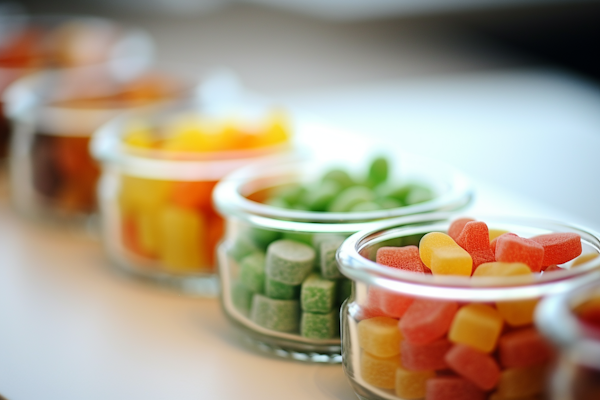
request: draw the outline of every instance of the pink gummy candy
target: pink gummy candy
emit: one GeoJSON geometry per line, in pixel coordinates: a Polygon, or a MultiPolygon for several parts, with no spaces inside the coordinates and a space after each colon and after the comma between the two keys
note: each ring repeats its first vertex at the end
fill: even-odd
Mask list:
{"type": "Polygon", "coordinates": [[[500,376],[500,369],[495,359],[488,354],[469,346],[462,344],[457,344],[449,350],[445,357],[447,364],[456,372],[473,383],[481,389],[487,391],[493,389],[498,383],[500,376]]]}
{"type": "Polygon", "coordinates": [[[414,371],[426,371],[447,369],[448,366],[445,360],[445,355],[453,345],[447,338],[441,338],[430,343],[424,344],[417,344],[411,343],[406,340],[401,341],[401,365],[406,369],[414,371]]]}
{"type": "Polygon", "coordinates": [[[533,272],[540,272],[544,255],[544,250],[542,245],[532,240],[517,236],[513,236],[505,234],[497,238],[497,242],[495,250],[495,255],[496,261],[503,262],[522,262],[529,266],[533,272]]]}
{"type": "Polygon", "coordinates": [[[394,318],[399,318],[403,316],[408,308],[414,302],[414,297],[407,296],[386,290],[375,286],[370,286],[368,292],[368,308],[371,308],[371,311],[377,311],[382,315],[394,318]]]}
{"type": "Polygon", "coordinates": [[[571,260],[579,256],[582,252],[581,237],[575,233],[561,232],[542,235],[531,238],[534,241],[542,245],[544,250],[544,257],[542,263],[543,267],[554,264],[562,264],[571,260]]]}
{"type": "Polygon", "coordinates": [[[458,309],[457,303],[448,301],[440,301],[425,299],[416,299],[408,308],[399,323],[399,328],[405,339],[412,343],[421,344],[430,343],[444,336],[448,331],[451,323],[458,309]]]}
{"type": "Polygon", "coordinates": [[[421,260],[418,247],[413,245],[398,247],[382,247],[377,250],[376,257],[376,262],[380,264],[412,272],[423,273],[425,272],[425,266],[421,260]]]}
{"type": "Polygon", "coordinates": [[[469,222],[475,221],[474,219],[468,218],[461,218],[454,220],[450,225],[448,229],[448,236],[449,236],[456,241],[459,236],[463,230],[464,226],[469,222]]]}
{"type": "Polygon", "coordinates": [[[500,338],[498,350],[500,363],[503,367],[510,368],[528,367],[545,363],[554,355],[551,347],[535,328],[526,328],[507,333],[500,338]]]}
{"type": "Polygon", "coordinates": [[[495,254],[496,248],[496,246],[498,239],[504,236],[518,236],[518,235],[508,232],[510,233],[505,233],[492,240],[490,243],[490,248],[493,254],[495,254]]]}
{"type": "Polygon", "coordinates": [[[426,400],[484,400],[486,397],[486,393],[464,378],[456,376],[438,376],[428,380],[426,384],[426,400]]]}
{"type": "Polygon", "coordinates": [[[490,247],[489,234],[489,230],[487,226],[484,222],[476,221],[470,221],[465,224],[463,229],[459,236],[455,239],[457,244],[460,246],[470,254],[473,260],[473,272],[481,263],[494,262],[495,260],[495,256],[490,247]]]}

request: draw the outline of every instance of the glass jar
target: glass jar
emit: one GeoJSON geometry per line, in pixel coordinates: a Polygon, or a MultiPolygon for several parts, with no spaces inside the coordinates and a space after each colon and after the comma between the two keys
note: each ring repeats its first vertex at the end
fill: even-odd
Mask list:
{"type": "Polygon", "coordinates": [[[2,98],[4,90],[18,79],[42,69],[56,69],[109,63],[114,70],[134,72],[147,67],[153,58],[154,48],[152,41],[147,33],[139,29],[126,26],[104,18],[68,15],[6,15],[0,17],[0,159],[6,157],[11,130],[9,120],[6,114],[6,105],[2,98]]]}
{"type": "MultiPolygon", "coordinates": [[[[536,311],[536,324],[542,333],[557,347],[559,354],[549,385],[552,400],[594,400],[600,398],[600,321],[598,317],[600,313],[600,271],[598,269],[595,281],[571,291],[544,299],[536,311]],[[583,313],[587,313],[591,317],[595,316],[595,320],[586,322],[583,313]]],[[[587,262],[594,265],[596,269],[600,266],[600,258],[596,257],[587,262]]]]}
{"type": "MultiPolygon", "coordinates": [[[[231,109],[220,114],[215,111],[208,112],[206,104],[200,105],[195,99],[180,103],[127,114],[108,123],[95,134],[91,146],[94,157],[101,163],[102,173],[98,188],[101,234],[107,255],[118,268],[134,277],[189,294],[209,297],[216,296],[219,290],[214,258],[216,245],[221,238],[224,228],[222,218],[215,212],[211,201],[213,188],[222,177],[234,170],[264,157],[290,151],[289,128],[279,117],[262,113],[233,122],[238,136],[232,136],[231,109]],[[220,134],[232,149],[228,150],[190,148],[178,139],[195,132],[193,127],[173,128],[174,121],[184,120],[189,121],[188,116],[210,118],[223,122],[224,129],[220,134]],[[127,135],[141,123],[159,136],[177,146],[178,150],[133,147],[126,143],[127,135]],[[246,130],[251,131],[260,125],[261,135],[250,134],[254,139],[246,137],[246,130]]],[[[195,142],[203,148],[216,145],[216,138],[210,137],[210,142],[195,142]]]]}
{"type": "MultiPolygon", "coordinates": [[[[354,292],[342,308],[343,364],[346,375],[360,399],[378,399],[444,398],[440,391],[461,393],[471,399],[543,398],[546,383],[554,357],[552,347],[533,326],[534,310],[539,299],[578,288],[597,277],[598,262],[571,268],[572,261],[563,265],[564,270],[499,278],[420,274],[384,266],[373,261],[380,247],[418,245],[424,235],[431,232],[446,232],[456,215],[436,214],[408,217],[387,222],[372,229],[362,231],[348,238],[339,249],[338,258],[341,272],[354,281],[354,292]],[[379,345],[373,341],[380,336],[373,333],[378,326],[387,336],[379,345]],[[462,369],[473,368],[468,374],[462,369]]],[[[490,229],[513,232],[522,237],[530,237],[555,232],[571,232],[580,235],[584,253],[600,253],[600,235],[586,229],[544,220],[522,218],[471,216],[486,223],[490,229]]]]}
{"type": "Polygon", "coordinates": [[[46,71],[34,74],[15,82],[6,92],[6,98],[15,135],[11,143],[11,155],[9,163],[10,194],[15,207],[21,214],[35,219],[84,226],[96,210],[96,185],[100,170],[88,151],[91,136],[101,125],[125,111],[143,108],[155,103],[163,103],[190,96],[197,84],[193,77],[185,80],[167,70],[147,70],[131,76],[123,76],[106,65],[46,71]]]}
{"type": "Polygon", "coordinates": [[[379,154],[378,150],[359,145],[354,140],[348,149],[339,143],[339,150],[320,157],[317,152],[292,159],[283,159],[257,164],[235,172],[217,185],[213,199],[219,211],[226,219],[226,236],[218,251],[218,258],[222,307],[229,320],[241,331],[243,339],[254,348],[276,356],[309,362],[341,363],[339,331],[339,307],[350,292],[350,283],[339,274],[335,260],[335,251],[344,238],[378,220],[404,215],[441,210],[456,210],[469,205],[472,193],[467,179],[454,169],[431,160],[409,154],[395,154],[387,159],[392,160],[391,182],[418,181],[430,187],[435,194],[433,198],[422,203],[376,211],[348,212],[322,212],[287,209],[261,203],[267,193],[291,186],[314,183],[327,170],[340,167],[355,175],[364,170],[369,159],[379,154]],[[300,281],[310,271],[304,266],[292,266],[288,272],[298,276],[288,279],[266,270],[268,261],[261,261],[266,251],[266,258],[274,247],[291,241],[298,248],[298,243],[316,261],[314,268],[325,281],[327,302],[323,308],[309,306],[307,300],[301,300],[308,289],[311,273],[300,286],[300,281]],[[253,265],[260,270],[252,272],[253,265]]]}

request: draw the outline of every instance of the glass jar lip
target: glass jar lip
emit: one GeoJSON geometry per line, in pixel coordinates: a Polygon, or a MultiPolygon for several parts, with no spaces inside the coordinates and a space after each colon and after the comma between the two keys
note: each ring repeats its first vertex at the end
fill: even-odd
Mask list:
{"type": "MultiPolygon", "coordinates": [[[[291,156],[274,157],[245,167],[235,171],[219,182],[215,188],[213,199],[219,211],[227,216],[234,216],[251,222],[259,226],[279,230],[293,230],[301,232],[349,234],[367,228],[377,221],[407,215],[431,212],[438,210],[454,210],[464,208],[472,201],[473,189],[468,178],[452,166],[443,165],[452,177],[451,191],[426,202],[392,209],[360,212],[321,212],[287,209],[257,202],[249,199],[242,194],[243,187],[255,180],[288,171],[299,165],[309,165],[315,161],[314,156],[308,148],[291,156]]],[[[425,157],[407,153],[402,153],[399,158],[407,156],[425,160],[425,157]]]]}
{"type": "MultiPolygon", "coordinates": [[[[432,214],[409,216],[381,222],[369,228],[356,233],[345,240],[338,250],[337,258],[341,272],[351,279],[410,295],[422,297],[441,298],[452,300],[503,301],[533,299],[550,294],[561,293],[593,280],[600,274],[600,257],[574,269],[555,271],[551,274],[545,274],[509,277],[501,280],[479,277],[423,275],[382,266],[364,257],[359,253],[377,240],[391,239],[416,234],[420,234],[438,230],[430,227],[442,224],[447,225],[453,220],[464,216],[457,213],[430,213],[432,214]]],[[[551,231],[560,231],[569,230],[577,233],[586,241],[590,243],[596,251],[600,253],[600,235],[587,228],[546,219],[501,215],[490,216],[473,214],[468,217],[491,224],[513,224],[525,228],[536,228],[551,231]]]]}

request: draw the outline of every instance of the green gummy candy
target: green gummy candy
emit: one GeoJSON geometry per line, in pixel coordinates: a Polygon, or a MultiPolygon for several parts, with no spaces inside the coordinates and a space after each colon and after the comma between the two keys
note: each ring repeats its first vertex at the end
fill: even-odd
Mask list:
{"type": "Polygon", "coordinates": [[[280,232],[256,227],[251,227],[249,233],[250,237],[251,237],[254,244],[264,251],[270,243],[280,238],[281,234],[280,232]]]}
{"type": "Polygon", "coordinates": [[[302,185],[298,184],[291,184],[276,188],[274,191],[273,197],[276,197],[286,202],[287,204],[292,205],[300,201],[304,194],[306,190],[302,185]]]}
{"type": "Polygon", "coordinates": [[[369,202],[375,200],[375,194],[369,188],[362,186],[354,186],[346,189],[337,196],[330,205],[328,211],[333,212],[348,212],[356,205],[363,202],[369,202]]]}
{"type": "Polygon", "coordinates": [[[293,231],[283,232],[282,238],[299,242],[307,244],[312,246],[312,236],[314,236],[310,233],[298,232],[293,231]]]}
{"type": "Polygon", "coordinates": [[[387,159],[383,157],[379,157],[374,159],[369,167],[367,180],[369,187],[374,187],[386,181],[388,177],[389,167],[387,159]]]}
{"type": "Polygon", "coordinates": [[[282,239],[271,243],[267,248],[266,267],[266,272],[268,277],[279,282],[291,285],[299,285],[311,271],[315,260],[315,250],[310,246],[303,243],[286,239],[282,239]]]}
{"type": "Polygon", "coordinates": [[[383,197],[376,200],[376,203],[379,204],[380,208],[383,209],[391,209],[395,208],[402,207],[402,203],[396,199],[389,197],[383,197]]]}
{"type": "Polygon", "coordinates": [[[373,201],[369,202],[363,202],[359,203],[352,207],[351,212],[358,212],[373,211],[380,210],[381,206],[377,203],[373,201]]]}
{"type": "Polygon", "coordinates": [[[244,314],[244,315],[249,316],[251,308],[254,292],[249,289],[243,284],[240,282],[235,282],[232,288],[232,300],[234,307],[244,314]]]}
{"type": "Polygon", "coordinates": [[[355,185],[356,183],[352,178],[345,170],[339,169],[332,169],[323,175],[322,181],[331,181],[335,182],[341,186],[342,188],[346,188],[355,185]]]}
{"type": "Polygon", "coordinates": [[[329,205],[342,189],[342,187],[338,182],[331,180],[326,180],[319,183],[306,192],[303,200],[310,211],[326,211],[329,205]]]}
{"type": "Polygon", "coordinates": [[[331,280],[325,279],[318,273],[313,273],[307,277],[302,284],[300,297],[301,301],[301,307],[303,311],[325,314],[329,312],[333,309],[335,301],[336,282],[331,280]]]}
{"type": "Polygon", "coordinates": [[[336,302],[338,306],[342,304],[347,298],[349,298],[352,292],[352,280],[345,278],[343,278],[337,281],[336,302]]]}
{"type": "Polygon", "coordinates": [[[342,277],[342,276],[338,268],[338,264],[336,258],[336,254],[337,250],[342,243],[344,239],[332,239],[321,243],[319,253],[320,257],[321,275],[326,279],[336,279],[342,277]]]}
{"type": "Polygon", "coordinates": [[[276,331],[287,332],[297,332],[299,329],[299,323],[300,315],[299,302],[296,300],[283,300],[271,299],[259,294],[254,294],[250,316],[251,320],[262,327],[276,331]]]}
{"type": "Polygon", "coordinates": [[[245,257],[240,264],[240,282],[247,288],[256,293],[265,293],[265,265],[266,265],[264,252],[257,252],[245,257]]]}
{"type": "Polygon", "coordinates": [[[265,285],[265,293],[267,297],[274,299],[286,300],[297,299],[299,298],[300,290],[300,285],[289,285],[267,278],[265,285]]]}
{"type": "Polygon", "coordinates": [[[337,309],[326,314],[319,314],[307,312],[303,312],[302,314],[300,326],[301,336],[313,339],[327,339],[334,338],[339,336],[339,319],[337,309]]]}
{"type": "Polygon", "coordinates": [[[247,256],[258,251],[259,250],[255,243],[246,235],[238,235],[235,239],[233,246],[229,247],[228,254],[238,262],[247,256]]]}
{"type": "Polygon", "coordinates": [[[424,186],[418,185],[414,185],[412,189],[406,197],[405,201],[407,205],[417,204],[431,200],[434,198],[433,192],[428,188],[424,186]]]}

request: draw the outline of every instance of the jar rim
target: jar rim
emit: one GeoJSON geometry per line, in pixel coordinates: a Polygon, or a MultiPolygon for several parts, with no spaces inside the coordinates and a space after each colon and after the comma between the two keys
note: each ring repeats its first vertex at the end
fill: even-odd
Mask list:
{"type": "MultiPolygon", "coordinates": [[[[576,268],[544,274],[507,277],[500,280],[483,277],[474,277],[443,275],[423,275],[383,266],[362,256],[361,252],[377,242],[440,230],[431,227],[447,227],[452,220],[462,216],[457,213],[432,213],[432,214],[404,217],[382,222],[374,226],[356,233],[348,238],[338,249],[337,258],[341,272],[349,278],[371,285],[376,285],[390,290],[420,297],[443,298],[451,300],[504,301],[533,299],[550,294],[561,293],[584,284],[600,277],[600,257],[576,268]]],[[[524,228],[538,229],[547,233],[551,231],[569,231],[577,233],[596,251],[600,253],[600,235],[592,230],[578,226],[545,219],[501,215],[489,216],[475,214],[468,216],[488,224],[512,225],[524,228]]]]}

